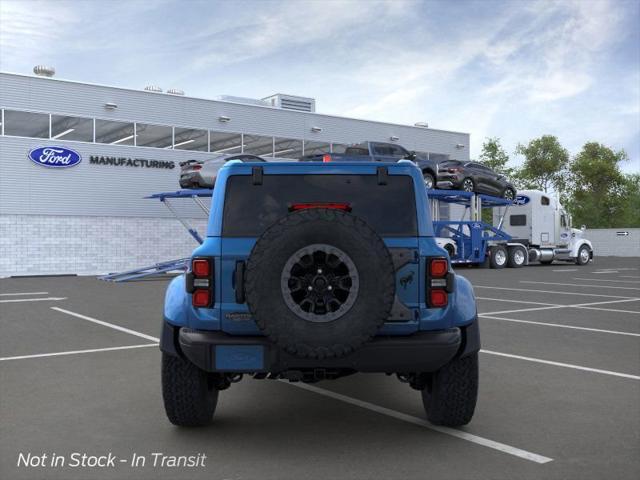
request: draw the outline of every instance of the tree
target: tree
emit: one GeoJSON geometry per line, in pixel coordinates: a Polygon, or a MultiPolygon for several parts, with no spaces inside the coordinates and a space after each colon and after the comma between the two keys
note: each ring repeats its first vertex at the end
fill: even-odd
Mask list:
{"type": "Polygon", "coordinates": [[[640,184],[637,174],[626,176],[620,171],[619,162],[627,160],[627,154],[622,150],[616,152],[606,146],[596,142],[587,142],[572,161],[570,167],[568,208],[572,214],[577,225],[582,224],[597,228],[628,226],[638,222],[638,191],[640,184]]]}
{"type": "Polygon", "coordinates": [[[551,187],[557,192],[562,192],[566,186],[566,181],[567,167],[569,163],[569,152],[563,148],[556,137],[552,135],[544,135],[539,138],[533,139],[527,145],[517,144],[516,153],[524,156],[525,160],[523,165],[518,174],[522,183],[526,186],[543,190],[546,193],[551,187]]]}
{"type": "Polygon", "coordinates": [[[620,219],[616,226],[640,228],[640,174],[637,173],[625,175],[624,190],[623,197],[624,199],[622,211],[620,215],[620,219]]]}
{"type": "Polygon", "coordinates": [[[481,153],[479,159],[482,164],[497,172],[507,176],[511,176],[514,169],[506,165],[510,160],[509,156],[503,148],[498,137],[488,137],[483,144],[481,153]]]}

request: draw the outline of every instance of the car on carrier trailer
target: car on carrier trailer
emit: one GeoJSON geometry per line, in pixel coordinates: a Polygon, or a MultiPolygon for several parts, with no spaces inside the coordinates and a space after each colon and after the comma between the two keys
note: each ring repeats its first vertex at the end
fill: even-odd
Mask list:
{"type": "Polygon", "coordinates": [[[162,354],[162,389],[166,414],[171,422],[184,427],[211,423],[219,393],[245,376],[306,382],[335,379],[359,372],[395,373],[401,381],[420,391],[428,419],[434,424],[454,426],[468,424],[475,410],[478,385],[478,354],[480,347],[476,302],[470,281],[453,272],[447,252],[436,244],[422,173],[413,163],[338,162],[329,166],[318,163],[244,163],[232,161],[220,169],[213,194],[206,240],[193,252],[188,272],[173,279],[166,290],[160,347],[162,354]]]}

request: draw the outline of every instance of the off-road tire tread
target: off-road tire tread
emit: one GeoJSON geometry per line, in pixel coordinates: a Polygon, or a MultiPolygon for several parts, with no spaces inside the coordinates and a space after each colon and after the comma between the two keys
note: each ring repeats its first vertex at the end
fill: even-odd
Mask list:
{"type": "Polygon", "coordinates": [[[261,331],[274,343],[289,353],[304,358],[315,358],[320,359],[345,356],[358,348],[371,339],[389,316],[395,296],[395,276],[391,254],[382,240],[370,226],[362,219],[339,210],[318,208],[302,210],[288,215],[269,227],[257,241],[247,262],[245,289],[248,307],[261,331]],[[273,331],[261,315],[255,315],[263,309],[251,292],[258,290],[261,279],[259,272],[270,250],[261,246],[286,238],[286,231],[292,226],[316,223],[320,221],[338,222],[346,227],[357,231],[374,247],[376,258],[388,265],[380,273],[379,280],[383,285],[383,303],[388,306],[387,311],[381,311],[376,322],[370,324],[368,329],[348,338],[344,338],[341,343],[322,347],[316,347],[303,342],[296,342],[273,331]]]}
{"type": "Polygon", "coordinates": [[[183,358],[162,353],[162,390],[166,414],[171,423],[180,426],[194,427],[207,425],[211,423],[217,405],[218,391],[210,385],[209,374],[183,358]]]}
{"type": "Polygon", "coordinates": [[[452,427],[464,425],[470,422],[473,416],[477,400],[478,386],[478,353],[464,357],[455,359],[433,374],[431,389],[425,388],[422,392],[423,404],[429,421],[433,424],[452,427]]]}

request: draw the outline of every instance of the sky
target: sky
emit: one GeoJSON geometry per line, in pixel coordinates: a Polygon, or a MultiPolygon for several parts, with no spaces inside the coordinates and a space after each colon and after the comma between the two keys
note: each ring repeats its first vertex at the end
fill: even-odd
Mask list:
{"type": "Polygon", "coordinates": [[[0,0],[0,71],[29,74],[35,64],[54,65],[58,78],[138,89],[150,84],[185,90],[187,95],[208,98],[227,95],[261,98],[277,92],[316,98],[317,112],[410,125],[423,120],[433,128],[471,133],[471,157],[478,157],[485,137],[498,137],[517,165],[523,159],[513,154],[517,145],[544,134],[553,134],[574,155],[586,141],[596,141],[628,153],[630,160],[622,166],[625,172],[640,172],[640,0],[487,1],[337,0],[312,1],[80,0],[18,1],[0,0]]]}

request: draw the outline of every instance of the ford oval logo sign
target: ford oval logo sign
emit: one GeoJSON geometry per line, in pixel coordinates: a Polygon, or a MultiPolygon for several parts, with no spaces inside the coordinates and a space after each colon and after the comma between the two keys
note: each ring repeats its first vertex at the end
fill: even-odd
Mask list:
{"type": "Polygon", "coordinates": [[[529,203],[530,199],[528,196],[522,195],[517,195],[515,200],[514,203],[516,205],[524,205],[528,203],[529,203]]]}
{"type": "Polygon", "coordinates": [[[39,165],[52,168],[65,168],[72,167],[80,163],[82,159],[81,155],[75,151],[64,147],[58,147],[48,146],[46,147],[39,147],[31,150],[28,154],[30,160],[39,165]]]}

